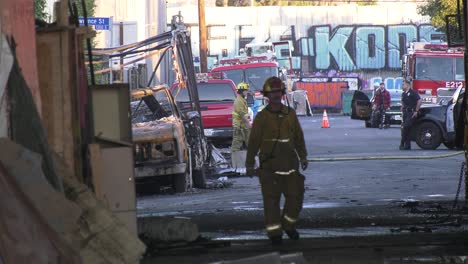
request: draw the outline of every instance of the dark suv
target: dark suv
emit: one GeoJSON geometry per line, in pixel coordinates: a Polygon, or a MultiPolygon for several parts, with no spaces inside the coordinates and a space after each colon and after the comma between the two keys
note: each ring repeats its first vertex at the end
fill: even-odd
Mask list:
{"type": "MultiPolygon", "coordinates": [[[[378,120],[373,120],[372,109],[372,105],[374,98],[374,94],[370,100],[369,97],[364,91],[355,90],[351,103],[352,110],[351,119],[355,119],[364,120],[366,127],[378,127],[378,120]]],[[[394,124],[398,125],[401,124],[401,93],[399,94],[390,91],[391,97],[391,102],[390,109],[385,112],[385,125],[388,126],[394,124]]]]}

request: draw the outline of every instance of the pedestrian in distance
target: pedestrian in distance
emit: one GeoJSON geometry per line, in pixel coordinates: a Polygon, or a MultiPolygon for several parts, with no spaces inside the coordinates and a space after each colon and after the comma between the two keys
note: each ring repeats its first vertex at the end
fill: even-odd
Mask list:
{"type": "Polygon", "coordinates": [[[372,108],[373,120],[379,128],[380,129],[387,127],[385,123],[386,122],[385,118],[385,114],[386,112],[390,107],[391,99],[390,94],[387,89],[386,91],[385,84],[382,82],[377,90],[375,91],[373,104],[372,108]]]}
{"type": "Polygon", "coordinates": [[[282,243],[283,230],[291,240],[299,240],[299,234],[296,229],[296,223],[302,208],[304,192],[304,177],[298,169],[306,170],[308,166],[307,155],[303,132],[295,111],[281,102],[283,96],[286,92],[284,83],[277,77],[270,77],[265,81],[262,92],[268,99],[268,105],[255,117],[252,127],[248,145],[246,163],[247,175],[258,175],[261,186],[264,208],[264,217],[267,234],[274,246],[282,243]],[[285,197],[284,207],[282,213],[280,206],[281,194],[285,197]],[[259,160],[259,168],[255,169],[255,158],[258,154],[259,160]]]}
{"type": "Polygon", "coordinates": [[[232,116],[233,136],[232,143],[231,147],[232,155],[241,150],[243,147],[248,145],[248,140],[250,132],[250,123],[247,103],[246,98],[248,93],[249,83],[242,82],[237,85],[237,96],[235,100],[234,105],[232,116]]]}
{"type": "Polygon", "coordinates": [[[422,101],[418,93],[411,88],[411,83],[407,80],[403,80],[403,91],[401,99],[402,104],[401,109],[402,115],[401,136],[401,140],[399,148],[401,150],[411,150],[411,130],[414,124],[414,122],[417,116],[422,103],[422,101]]]}

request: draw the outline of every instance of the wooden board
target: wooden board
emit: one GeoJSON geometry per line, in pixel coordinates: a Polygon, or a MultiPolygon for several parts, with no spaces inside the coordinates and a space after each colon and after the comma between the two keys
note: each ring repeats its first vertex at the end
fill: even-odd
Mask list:
{"type": "Polygon", "coordinates": [[[78,115],[76,109],[76,84],[74,80],[74,60],[72,43],[73,30],[66,29],[58,31],[38,32],[37,37],[38,61],[40,66],[38,70],[39,74],[39,86],[41,91],[43,123],[47,133],[47,139],[53,150],[61,156],[72,170],[76,173],[76,161],[79,161],[79,139],[74,133],[79,125],[78,115]]]}
{"type": "Polygon", "coordinates": [[[68,243],[56,233],[42,217],[22,191],[13,178],[3,167],[0,162],[0,206],[2,209],[2,214],[0,214],[0,247],[0,262],[5,264],[16,263],[36,263],[40,264],[77,263],[81,263],[78,253],[70,247],[68,243]]]}
{"type": "Polygon", "coordinates": [[[102,200],[103,198],[102,189],[101,185],[103,172],[102,163],[101,150],[99,144],[89,144],[88,146],[90,161],[92,177],[92,180],[96,197],[102,200]]]}

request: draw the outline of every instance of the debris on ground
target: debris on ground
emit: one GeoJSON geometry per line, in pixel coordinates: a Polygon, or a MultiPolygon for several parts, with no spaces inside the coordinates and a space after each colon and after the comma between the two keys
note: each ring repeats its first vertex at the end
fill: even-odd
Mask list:
{"type": "MultiPolygon", "coordinates": [[[[211,170],[213,171],[212,175],[224,175],[237,177],[240,176],[246,176],[245,160],[246,156],[246,150],[238,151],[232,155],[230,148],[217,148],[214,146],[212,146],[212,160],[210,163],[211,170]]],[[[255,160],[256,162],[256,167],[258,167],[259,162],[257,156],[255,160]]]]}
{"type": "Polygon", "coordinates": [[[176,255],[198,253],[205,251],[209,249],[217,248],[230,247],[231,245],[230,241],[217,241],[206,238],[200,236],[194,241],[189,242],[187,241],[174,241],[170,243],[165,241],[161,241],[155,240],[150,238],[145,235],[141,235],[140,238],[146,244],[148,248],[146,253],[146,257],[166,255],[176,255]]]}
{"type": "Polygon", "coordinates": [[[184,217],[143,217],[138,219],[138,228],[139,234],[142,234],[145,238],[153,240],[153,241],[170,242],[180,241],[191,242],[195,241],[200,235],[198,230],[198,226],[191,221],[190,218],[184,217]]]}
{"type": "Polygon", "coordinates": [[[221,169],[225,169],[230,167],[230,163],[227,158],[226,155],[227,154],[225,150],[223,153],[222,149],[216,148],[215,146],[211,145],[211,158],[210,167],[221,169]]]}
{"type": "Polygon", "coordinates": [[[207,182],[206,187],[208,189],[212,189],[227,188],[232,186],[233,184],[234,183],[230,180],[229,180],[227,176],[222,176],[215,180],[209,181],[207,182]]]}

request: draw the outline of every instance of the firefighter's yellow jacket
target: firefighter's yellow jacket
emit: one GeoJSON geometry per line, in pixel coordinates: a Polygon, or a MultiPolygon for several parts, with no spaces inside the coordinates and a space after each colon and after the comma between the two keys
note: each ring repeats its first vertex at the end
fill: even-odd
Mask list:
{"type": "Polygon", "coordinates": [[[246,161],[246,168],[253,168],[255,163],[255,156],[259,153],[260,169],[267,170],[275,173],[284,174],[289,174],[294,171],[298,172],[299,166],[299,161],[307,161],[307,154],[303,132],[295,112],[292,108],[283,105],[280,112],[272,112],[268,106],[257,114],[252,126],[248,146],[246,161]]]}
{"type": "Polygon", "coordinates": [[[248,127],[243,120],[244,117],[248,117],[248,108],[247,103],[244,97],[238,94],[234,104],[232,116],[233,123],[233,127],[240,128],[248,128],[248,127]]]}

